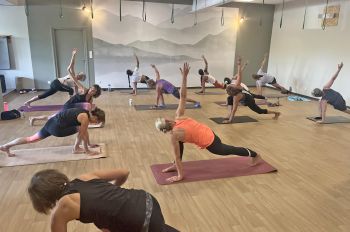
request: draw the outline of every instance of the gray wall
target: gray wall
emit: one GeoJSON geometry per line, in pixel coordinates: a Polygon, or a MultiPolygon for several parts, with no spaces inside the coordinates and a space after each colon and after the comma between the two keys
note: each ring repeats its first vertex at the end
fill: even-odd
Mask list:
{"type": "MultiPolygon", "coordinates": [[[[29,6],[28,27],[30,43],[33,68],[33,74],[35,82],[35,87],[38,89],[46,89],[49,87],[48,80],[52,80],[56,77],[52,37],[52,28],[86,28],[87,34],[87,50],[93,50],[91,18],[86,14],[84,14],[80,8],[80,2],[78,2],[76,6],[63,7],[63,18],[59,17],[60,13],[60,9],[58,5],[38,6],[29,6]]],[[[89,68],[90,85],[95,83],[94,72],[93,59],[88,59],[89,68]]]]}
{"type": "MultiPolygon", "coordinates": [[[[243,82],[248,85],[253,86],[255,85],[255,81],[251,78],[251,74],[256,73],[258,70],[261,62],[265,53],[269,52],[271,39],[273,22],[274,12],[274,5],[250,4],[229,3],[224,5],[226,7],[234,7],[239,8],[240,16],[242,15],[247,19],[240,26],[237,36],[236,47],[236,56],[241,55],[244,61],[248,59],[249,63],[243,74],[243,82]],[[260,24],[260,18],[261,20],[261,27],[260,24]]],[[[234,69],[236,74],[236,66],[234,69]]],[[[264,69],[266,71],[267,67],[264,69]]]]}

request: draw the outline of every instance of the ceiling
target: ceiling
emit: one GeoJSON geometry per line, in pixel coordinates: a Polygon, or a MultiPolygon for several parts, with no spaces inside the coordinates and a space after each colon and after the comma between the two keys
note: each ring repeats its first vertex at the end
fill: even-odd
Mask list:
{"type": "MultiPolygon", "coordinates": [[[[29,5],[56,5],[60,3],[60,1],[62,1],[62,4],[67,5],[81,5],[84,1],[87,5],[90,1],[91,0],[26,0],[29,5]]],[[[192,5],[193,1],[194,0],[146,0],[146,2],[170,3],[192,5]]],[[[0,5],[23,5],[25,4],[25,0],[0,0],[0,5]]],[[[225,0],[226,4],[228,2],[246,2],[258,4],[262,4],[263,0],[225,0]]],[[[280,4],[284,1],[282,0],[264,0],[264,4],[280,4]]],[[[121,0],[124,1],[143,1],[141,0],[121,0]]],[[[295,0],[285,0],[285,2],[293,1],[297,1],[295,0]]],[[[94,2],[99,1],[104,1],[102,0],[94,0],[94,2]]],[[[115,0],[118,1],[120,0],[115,0]]]]}

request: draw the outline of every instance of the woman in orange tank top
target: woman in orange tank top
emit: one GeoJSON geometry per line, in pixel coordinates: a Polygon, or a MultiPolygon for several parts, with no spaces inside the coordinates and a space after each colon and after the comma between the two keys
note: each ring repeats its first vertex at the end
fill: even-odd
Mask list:
{"type": "Polygon", "coordinates": [[[169,167],[163,170],[163,172],[177,171],[178,175],[166,179],[170,182],[181,181],[184,177],[182,162],[181,163],[184,148],[183,143],[191,143],[197,145],[202,149],[206,149],[214,154],[221,155],[230,155],[247,156],[252,157],[252,165],[254,165],[260,160],[260,156],[252,150],[241,147],[236,147],[229,145],[223,144],[218,136],[207,126],[194,120],[194,119],[188,117],[184,117],[185,108],[187,91],[186,87],[187,85],[187,78],[190,68],[188,63],[184,63],[183,68],[180,68],[182,75],[182,83],[180,91],[180,101],[176,113],[175,121],[163,118],[158,118],[155,123],[156,128],[164,133],[169,132],[171,133],[171,142],[173,146],[175,155],[175,163],[169,167]]]}

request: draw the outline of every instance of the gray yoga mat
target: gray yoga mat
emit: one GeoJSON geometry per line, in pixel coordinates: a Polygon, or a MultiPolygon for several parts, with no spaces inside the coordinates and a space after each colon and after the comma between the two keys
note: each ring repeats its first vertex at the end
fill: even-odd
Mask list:
{"type": "MultiPolygon", "coordinates": [[[[158,107],[154,109],[150,108],[155,105],[134,105],[134,106],[137,111],[150,110],[176,110],[178,106],[178,104],[168,104],[164,107],[158,107]]],[[[194,104],[186,104],[186,109],[198,109],[201,107],[195,107],[194,104]]]]}
{"type": "Polygon", "coordinates": [[[204,93],[200,93],[196,92],[196,94],[201,95],[223,95],[227,93],[223,90],[222,92],[206,92],[203,94],[204,93]]]}
{"type": "MultiPolygon", "coordinates": [[[[147,94],[151,93],[150,89],[138,89],[137,92],[137,94],[147,94]]],[[[124,94],[128,94],[133,95],[131,94],[132,90],[132,89],[128,90],[122,90],[118,91],[119,93],[124,94]]]]}
{"type": "MultiPolygon", "coordinates": [[[[227,106],[225,101],[218,101],[214,102],[214,103],[220,106],[225,106],[226,107],[227,106]]],[[[256,101],[256,104],[259,105],[268,105],[268,102],[266,101],[256,101]]],[[[242,106],[242,104],[238,104],[241,106],[242,106]]]]}
{"type": "MultiPolygon", "coordinates": [[[[257,122],[259,121],[248,116],[235,116],[233,120],[230,124],[239,123],[256,122],[257,122]]],[[[223,124],[225,123],[221,123],[226,119],[221,117],[217,117],[215,118],[210,118],[210,119],[218,124],[223,124]]]]}
{"type": "MultiPolygon", "coordinates": [[[[348,118],[341,116],[327,116],[325,120],[326,121],[320,124],[326,124],[343,123],[350,123],[350,118],[348,118]]],[[[308,117],[306,118],[312,121],[317,122],[315,121],[322,119],[319,117],[308,117]]]]}

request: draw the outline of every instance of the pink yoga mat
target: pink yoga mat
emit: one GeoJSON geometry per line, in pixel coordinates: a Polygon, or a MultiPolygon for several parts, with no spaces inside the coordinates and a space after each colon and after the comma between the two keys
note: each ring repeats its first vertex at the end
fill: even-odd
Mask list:
{"type": "MultiPolygon", "coordinates": [[[[179,182],[175,182],[173,183],[190,182],[204,180],[208,180],[215,179],[232,177],[253,175],[274,172],[278,170],[272,166],[262,159],[258,164],[254,166],[250,166],[250,162],[251,158],[245,157],[231,157],[229,158],[223,158],[207,160],[193,161],[183,162],[184,175],[184,179],[179,182]]],[[[156,164],[151,166],[152,171],[155,178],[158,184],[163,185],[171,184],[166,179],[173,176],[177,174],[177,172],[162,173],[161,170],[171,165],[171,163],[167,164],[156,164]]]]}

